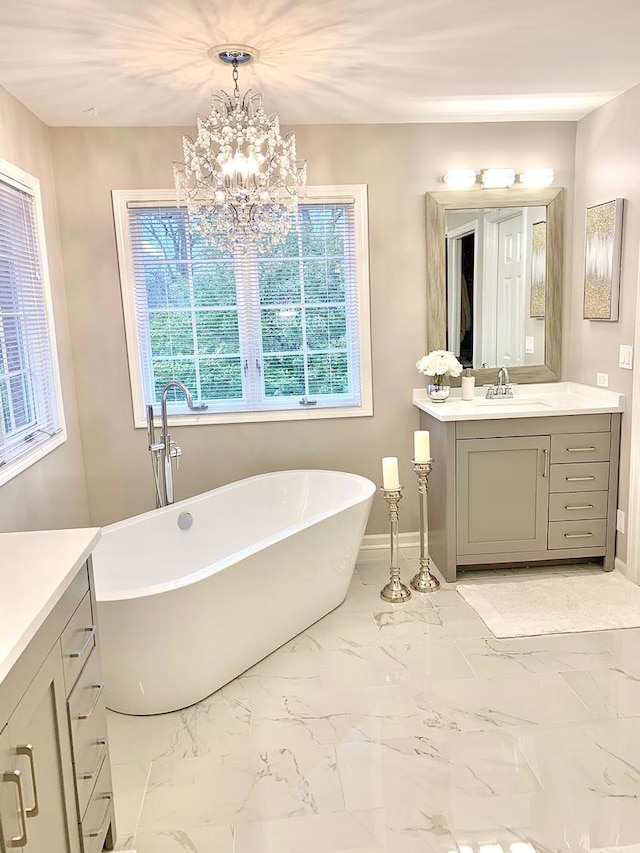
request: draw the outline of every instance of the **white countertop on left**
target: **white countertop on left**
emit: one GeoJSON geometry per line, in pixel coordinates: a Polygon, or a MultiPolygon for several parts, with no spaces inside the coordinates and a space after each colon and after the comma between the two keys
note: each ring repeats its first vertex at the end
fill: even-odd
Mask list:
{"type": "Polygon", "coordinates": [[[60,599],[73,578],[100,539],[100,528],[74,529],[0,534],[0,684],[6,676],[60,599]]]}

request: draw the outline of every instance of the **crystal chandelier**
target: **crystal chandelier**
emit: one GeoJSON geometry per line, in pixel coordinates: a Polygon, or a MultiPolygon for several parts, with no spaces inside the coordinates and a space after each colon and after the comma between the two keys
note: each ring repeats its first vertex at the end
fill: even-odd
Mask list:
{"type": "Polygon", "coordinates": [[[183,137],[184,163],[173,165],[178,202],[187,206],[189,226],[218,248],[227,251],[245,250],[252,245],[263,251],[281,242],[286,236],[306,184],[306,164],[297,162],[295,134],[281,136],[278,115],[266,115],[261,94],[254,94],[249,90],[241,96],[238,86],[238,67],[251,61],[256,53],[243,49],[229,48],[214,52],[218,59],[232,66],[234,90],[231,96],[224,91],[212,96],[211,111],[208,117],[197,116],[197,138],[183,137]]]}

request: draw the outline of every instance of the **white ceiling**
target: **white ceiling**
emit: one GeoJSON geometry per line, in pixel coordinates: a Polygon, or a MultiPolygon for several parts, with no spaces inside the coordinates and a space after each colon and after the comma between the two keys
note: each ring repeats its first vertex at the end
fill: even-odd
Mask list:
{"type": "Polygon", "coordinates": [[[209,92],[230,86],[230,71],[207,58],[207,49],[216,43],[239,42],[256,46],[262,54],[259,63],[240,71],[240,87],[262,91],[267,111],[276,110],[284,123],[413,122],[522,119],[575,119],[640,81],[640,0],[0,0],[0,83],[50,125],[191,125],[197,112],[207,112],[209,92]]]}

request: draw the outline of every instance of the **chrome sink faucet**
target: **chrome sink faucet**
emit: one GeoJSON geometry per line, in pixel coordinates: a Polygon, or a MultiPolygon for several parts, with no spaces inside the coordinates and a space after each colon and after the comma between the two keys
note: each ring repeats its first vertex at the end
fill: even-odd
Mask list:
{"type": "Polygon", "coordinates": [[[510,383],[508,370],[506,366],[499,367],[497,378],[497,383],[495,386],[491,385],[488,388],[486,394],[486,399],[494,399],[497,397],[505,397],[509,398],[513,397],[513,391],[510,383]]]}
{"type": "Polygon", "coordinates": [[[511,387],[509,383],[509,375],[508,370],[505,366],[501,366],[498,372],[497,383],[497,395],[504,395],[508,396],[507,391],[511,392],[511,387]]]}
{"type": "Polygon", "coordinates": [[[151,454],[156,492],[156,507],[165,506],[174,502],[173,473],[172,460],[176,458],[177,466],[183,451],[176,442],[171,439],[168,426],[168,394],[171,389],[176,388],[182,392],[191,411],[203,411],[208,408],[206,404],[198,404],[194,403],[191,393],[182,383],[176,380],[172,380],[163,387],[161,394],[161,429],[160,440],[156,442],[153,405],[147,405],[147,417],[148,449],[151,454]]]}

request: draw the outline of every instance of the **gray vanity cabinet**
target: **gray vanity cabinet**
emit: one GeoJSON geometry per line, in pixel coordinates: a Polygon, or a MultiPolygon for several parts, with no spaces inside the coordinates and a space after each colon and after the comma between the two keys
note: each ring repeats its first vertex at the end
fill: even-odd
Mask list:
{"type": "Polygon", "coordinates": [[[0,752],[0,853],[21,849],[33,853],[100,853],[104,848],[112,850],[115,844],[115,832],[111,778],[97,627],[95,621],[96,608],[90,562],[82,565],[43,624],[0,684],[0,752]]]}
{"type": "Polygon", "coordinates": [[[547,544],[550,436],[533,436],[459,440],[456,447],[457,533],[457,553],[461,555],[525,551],[545,549],[547,544]]]}
{"type": "Polygon", "coordinates": [[[10,847],[19,847],[30,853],[75,853],[80,850],[75,810],[74,781],[68,726],[66,716],[66,696],[60,648],[55,645],[10,718],[7,729],[7,745],[9,749],[9,761],[4,784],[6,799],[2,810],[4,830],[8,837],[4,843],[10,847]]]}
{"type": "Polygon", "coordinates": [[[421,428],[430,430],[433,468],[429,478],[428,518],[430,556],[447,581],[455,581],[458,566],[513,565],[602,558],[605,570],[613,570],[615,554],[615,517],[617,498],[620,414],[614,413],[544,417],[442,421],[421,411],[421,428]]]}

